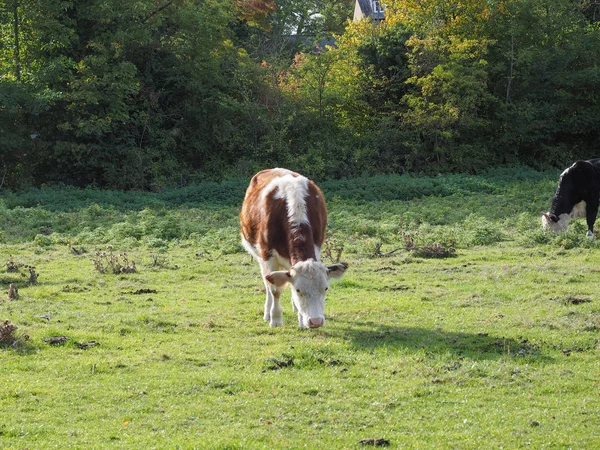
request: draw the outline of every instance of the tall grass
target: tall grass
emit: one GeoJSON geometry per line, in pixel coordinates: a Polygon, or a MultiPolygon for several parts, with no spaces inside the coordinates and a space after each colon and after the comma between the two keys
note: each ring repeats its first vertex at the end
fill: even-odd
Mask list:
{"type": "MultiPolygon", "coordinates": [[[[349,240],[348,251],[366,251],[376,241],[390,244],[397,241],[402,232],[411,232],[418,240],[454,239],[460,247],[489,244],[529,233],[536,240],[550,240],[535,234],[539,212],[548,207],[556,182],[556,172],[539,172],[525,168],[494,169],[482,175],[441,175],[437,177],[391,176],[366,177],[350,180],[327,181],[320,184],[327,198],[330,212],[330,234],[349,240]],[[519,221],[517,231],[514,223],[517,216],[519,221]]],[[[45,188],[4,194],[0,203],[0,223],[3,241],[7,243],[34,241],[40,245],[69,242],[73,244],[114,243],[130,246],[153,247],[189,242],[214,250],[229,252],[243,251],[237,243],[238,209],[243,198],[247,180],[218,183],[209,183],[156,193],[109,191],[63,187],[45,188]]]]}
{"type": "MultiPolygon", "coordinates": [[[[335,180],[319,183],[326,195],[329,211],[329,237],[344,242],[345,253],[374,254],[378,245],[388,250],[403,246],[406,233],[419,245],[436,243],[463,248],[513,241],[518,245],[549,244],[566,248],[578,247],[597,248],[599,244],[581,237],[581,223],[575,223],[568,234],[556,236],[544,233],[540,229],[539,212],[548,209],[556,187],[558,171],[538,172],[527,167],[493,169],[481,175],[447,174],[434,177],[419,177],[407,175],[365,177],[349,180],[335,180]]],[[[0,237],[4,243],[34,242],[41,247],[53,244],[87,245],[108,243],[130,248],[164,249],[169,246],[194,245],[208,251],[226,254],[243,252],[238,235],[238,213],[248,180],[235,180],[222,183],[207,183],[158,193],[110,191],[64,187],[33,189],[21,192],[5,192],[0,202],[0,237]]]]}

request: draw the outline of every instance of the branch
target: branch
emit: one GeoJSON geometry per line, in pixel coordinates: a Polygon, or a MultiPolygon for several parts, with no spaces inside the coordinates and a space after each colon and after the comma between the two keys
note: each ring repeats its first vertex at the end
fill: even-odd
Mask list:
{"type": "Polygon", "coordinates": [[[164,5],[155,10],[142,20],[140,23],[145,23],[153,17],[161,12],[165,9],[170,6],[175,2],[173,1],[169,1],[164,5]]]}
{"type": "Polygon", "coordinates": [[[3,173],[2,178],[0,182],[0,190],[3,187],[5,179],[8,173],[8,170],[5,170],[4,175],[3,173]]]}
{"type": "MultiPolygon", "coordinates": [[[[375,257],[385,257],[390,256],[392,255],[398,251],[403,249],[402,247],[398,248],[395,249],[389,252],[383,253],[381,252],[381,248],[382,244],[378,243],[377,245],[376,243],[375,257]]],[[[408,248],[405,249],[408,250],[408,248]]]]}

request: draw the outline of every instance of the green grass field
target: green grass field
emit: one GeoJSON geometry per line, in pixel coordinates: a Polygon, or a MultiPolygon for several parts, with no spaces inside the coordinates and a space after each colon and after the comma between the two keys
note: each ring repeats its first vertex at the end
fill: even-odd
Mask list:
{"type": "Polygon", "coordinates": [[[540,229],[539,212],[548,209],[559,173],[516,168],[493,171],[480,176],[380,177],[320,183],[329,201],[330,225],[327,252],[351,265],[343,280],[333,285],[326,304],[327,325],[319,330],[299,330],[286,291],[283,328],[271,329],[262,319],[264,293],[258,267],[240,246],[237,217],[246,182],[202,185],[155,194],[50,188],[5,194],[0,202],[1,245],[0,250],[0,318],[18,327],[0,349],[0,449],[90,448],[229,449],[359,449],[366,444],[389,444],[389,448],[557,448],[600,449],[600,243],[585,238],[585,224],[579,219],[564,236],[545,235],[540,229]],[[136,264],[136,273],[112,274],[111,264],[123,263],[120,252],[136,264]],[[419,250],[446,249],[449,257],[437,258],[419,250]],[[9,283],[18,286],[19,299],[8,300],[9,283]],[[39,284],[28,285],[29,270],[34,265],[39,284]]]}

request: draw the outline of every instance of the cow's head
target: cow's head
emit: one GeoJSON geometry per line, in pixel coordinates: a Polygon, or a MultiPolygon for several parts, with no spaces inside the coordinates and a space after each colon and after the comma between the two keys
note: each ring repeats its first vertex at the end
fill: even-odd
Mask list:
{"type": "Polygon", "coordinates": [[[292,289],[292,300],[299,314],[302,326],[306,328],[317,328],[325,324],[324,310],[326,293],[331,279],[341,278],[348,266],[342,263],[329,266],[309,258],[309,260],[298,262],[287,271],[276,271],[269,274],[265,277],[268,282],[277,286],[282,287],[289,283],[292,289]]]}
{"type": "Polygon", "coordinates": [[[550,212],[542,213],[542,226],[545,230],[549,230],[556,233],[566,232],[571,219],[571,215],[566,213],[562,214],[558,217],[550,212]]]}
{"type": "Polygon", "coordinates": [[[542,225],[545,230],[549,230],[556,233],[566,232],[571,219],[573,219],[586,216],[586,204],[585,200],[573,205],[569,213],[563,213],[558,216],[550,211],[551,212],[542,213],[542,225]]]}

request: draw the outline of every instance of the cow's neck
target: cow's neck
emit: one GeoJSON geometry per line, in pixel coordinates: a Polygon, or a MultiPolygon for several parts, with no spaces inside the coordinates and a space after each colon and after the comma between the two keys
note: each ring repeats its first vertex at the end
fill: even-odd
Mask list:
{"type": "Polygon", "coordinates": [[[289,238],[289,250],[290,262],[292,266],[298,262],[310,259],[316,260],[315,246],[311,228],[309,224],[305,223],[302,223],[291,230],[289,238]]]}

